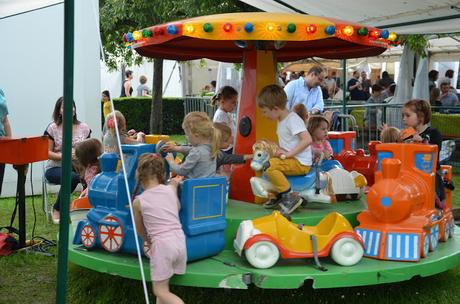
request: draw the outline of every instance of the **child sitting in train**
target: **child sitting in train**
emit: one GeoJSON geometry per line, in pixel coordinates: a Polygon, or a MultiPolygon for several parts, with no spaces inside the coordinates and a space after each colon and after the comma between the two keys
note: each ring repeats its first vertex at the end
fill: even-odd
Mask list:
{"type": "MultiPolygon", "coordinates": [[[[431,119],[431,114],[432,116],[430,105],[427,101],[419,99],[414,99],[405,103],[404,107],[402,109],[402,115],[405,126],[414,128],[417,133],[413,137],[413,141],[427,143],[438,146],[438,160],[442,145],[442,135],[438,130],[429,126],[431,119]]],[[[445,209],[445,191],[443,182],[439,170],[439,161],[437,167],[437,171],[435,181],[435,188],[437,196],[436,201],[436,208],[445,209]]]]}
{"type": "Polygon", "coordinates": [[[89,138],[77,144],[75,149],[75,153],[78,163],[81,168],[81,174],[80,174],[86,185],[85,189],[81,193],[80,198],[88,196],[88,188],[91,182],[96,175],[101,172],[98,158],[103,152],[103,148],[101,142],[97,139],[93,138],[89,138]]]}
{"type": "Polygon", "coordinates": [[[313,115],[308,120],[307,129],[310,134],[312,138],[311,148],[313,156],[314,161],[318,159],[322,155],[324,159],[331,159],[333,152],[332,147],[327,139],[329,127],[329,122],[325,117],[318,115],[313,115]]]}
{"type": "Polygon", "coordinates": [[[136,197],[133,203],[135,222],[137,232],[144,241],[146,250],[146,255],[150,257],[150,265],[152,284],[157,303],[183,303],[183,301],[169,290],[169,280],[175,274],[184,274],[186,270],[187,256],[186,250],[185,237],[179,217],[180,203],[177,196],[177,184],[173,182],[165,186],[165,167],[164,162],[159,154],[146,153],[140,156],[136,173],[136,182],[142,186],[144,192],[136,197]]]}
{"type": "Polygon", "coordinates": [[[200,112],[191,112],[186,115],[183,121],[182,126],[187,138],[188,142],[191,146],[186,158],[181,164],[177,164],[172,153],[168,153],[165,158],[169,165],[172,172],[178,175],[182,176],[186,179],[193,178],[212,177],[216,175],[216,157],[220,149],[221,136],[220,131],[213,127],[213,125],[206,113],[200,112]]]}
{"type": "Polygon", "coordinates": [[[257,105],[260,109],[263,115],[268,119],[277,121],[277,132],[280,149],[277,151],[276,156],[270,159],[265,170],[265,174],[276,189],[278,193],[277,198],[269,201],[264,205],[267,208],[272,208],[279,204],[282,210],[283,214],[289,214],[299,207],[302,202],[302,198],[297,194],[291,192],[290,184],[285,175],[304,175],[308,173],[312,164],[311,144],[312,139],[306,128],[305,123],[295,112],[289,112],[286,106],[287,102],[287,96],[283,89],[277,85],[268,85],[261,90],[257,97],[257,105]]]}
{"type": "Polygon", "coordinates": [[[221,123],[227,126],[231,129],[231,137],[229,140],[229,144],[227,148],[223,149],[224,152],[228,154],[232,154],[233,150],[233,141],[236,135],[236,125],[232,113],[236,105],[238,98],[238,93],[233,87],[229,86],[225,86],[220,88],[216,95],[213,96],[211,103],[213,105],[217,105],[218,108],[214,114],[213,119],[213,123],[221,123]]]}
{"type": "Polygon", "coordinates": [[[106,124],[104,130],[103,138],[103,142],[104,152],[109,153],[115,153],[120,154],[117,138],[115,127],[115,123],[114,116],[116,119],[116,125],[117,123],[120,139],[120,144],[136,144],[144,142],[145,133],[139,132],[135,135],[135,139],[130,136],[133,130],[130,130],[128,133],[126,130],[126,120],[122,113],[116,110],[108,115],[106,118],[106,124]]]}

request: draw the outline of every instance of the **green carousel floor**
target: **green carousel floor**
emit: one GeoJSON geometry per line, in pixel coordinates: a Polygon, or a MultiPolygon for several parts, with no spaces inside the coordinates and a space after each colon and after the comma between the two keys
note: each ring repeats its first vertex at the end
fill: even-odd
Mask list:
{"type": "MultiPolygon", "coordinates": [[[[250,283],[261,288],[295,289],[310,281],[314,288],[326,288],[371,285],[408,280],[415,276],[430,276],[447,270],[460,264],[460,230],[456,230],[454,237],[445,243],[440,243],[436,251],[430,253],[428,257],[416,263],[384,261],[365,258],[356,265],[351,267],[338,266],[328,258],[322,259],[321,263],[329,270],[321,271],[316,268],[312,259],[281,260],[273,267],[269,269],[256,269],[252,267],[242,258],[233,252],[231,244],[235,232],[241,220],[263,216],[272,212],[259,206],[230,200],[227,210],[227,216],[226,249],[216,256],[187,264],[187,274],[173,277],[172,283],[177,285],[201,287],[222,288],[235,288],[246,289],[250,283]]],[[[88,251],[81,246],[69,245],[69,260],[77,265],[97,271],[134,279],[140,279],[140,273],[138,261],[136,256],[120,254],[110,254],[101,250],[88,251]]],[[[357,224],[355,220],[356,215],[366,207],[363,201],[343,202],[334,205],[310,204],[292,215],[292,222],[315,225],[327,214],[332,211],[336,211],[346,216],[353,225],[357,224]]],[[[151,280],[148,260],[144,258],[143,265],[147,279],[151,280]]],[[[74,214],[71,222],[76,223],[83,214],[74,214]]],[[[72,240],[74,228],[71,224],[70,235],[72,240]]]]}

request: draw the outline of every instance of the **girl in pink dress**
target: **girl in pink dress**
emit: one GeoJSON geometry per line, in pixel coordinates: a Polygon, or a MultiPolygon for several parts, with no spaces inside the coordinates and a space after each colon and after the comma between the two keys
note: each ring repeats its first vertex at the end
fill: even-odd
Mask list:
{"type": "Polygon", "coordinates": [[[98,158],[103,152],[103,148],[102,144],[99,140],[94,138],[90,138],[83,141],[77,144],[75,149],[75,153],[81,172],[81,176],[85,182],[86,188],[81,192],[80,198],[88,196],[88,188],[91,182],[96,175],[101,172],[98,158]]]}
{"type": "Polygon", "coordinates": [[[153,286],[153,291],[156,297],[156,303],[183,303],[183,301],[169,290],[169,280],[175,274],[185,274],[187,257],[186,251],[185,238],[179,218],[180,203],[177,196],[177,183],[173,182],[165,186],[165,168],[164,161],[158,154],[146,153],[140,156],[136,173],[136,181],[145,191],[136,197],[133,204],[136,228],[138,233],[144,241],[144,247],[146,247],[146,253],[150,258],[151,277],[153,286]]]}
{"type": "Polygon", "coordinates": [[[312,140],[311,147],[314,160],[319,158],[322,154],[324,159],[329,159],[332,157],[333,151],[331,146],[327,139],[329,126],[329,122],[325,117],[317,115],[308,117],[307,130],[311,134],[312,140]]]}

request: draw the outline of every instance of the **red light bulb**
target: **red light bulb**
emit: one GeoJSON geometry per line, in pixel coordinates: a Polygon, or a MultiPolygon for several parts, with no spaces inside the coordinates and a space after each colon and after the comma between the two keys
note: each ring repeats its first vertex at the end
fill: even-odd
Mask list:
{"type": "Polygon", "coordinates": [[[226,32],[230,32],[232,29],[232,24],[228,23],[225,23],[223,26],[223,30],[226,32]]]}

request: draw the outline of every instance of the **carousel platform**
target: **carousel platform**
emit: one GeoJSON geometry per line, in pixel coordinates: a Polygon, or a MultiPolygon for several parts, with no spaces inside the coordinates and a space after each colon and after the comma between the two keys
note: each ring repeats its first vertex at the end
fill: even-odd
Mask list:
{"type": "MultiPolygon", "coordinates": [[[[306,284],[310,284],[315,288],[333,288],[381,284],[408,280],[415,276],[425,277],[446,271],[460,264],[460,230],[456,229],[453,237],[447,243],[440,243],[436,251],[429,253],[428,257],[417,263],[385,261],[363,258],[357,265],[350,267],[339,266],[328,258],[321,259],[322,265],[326,267],[328,271],[322,271],[316,268],[313,259],[280,260],[275,266],[269,269],[255,269],[244,258],[240,258],[233,250],[232,243],[234,235],[241,221],[266,215],[272,212],[257,205],[230,200],[227,206],[227,218],[226,245],[225,250],[216,256],[193,262],[188,264],[186,274],[173,277],[171,282],[176,285],[200,287],[246,289],[250,284],[261,288],[284,289],[294,289],[306,284]]],[[[73,263],[92,270],[133,279],[140,279],[139,263],[136,256],[124,254],[111,254],[102,250],[87,251],[83,246],[69,244],[69,260],[73,263]]],[[[311,203],[292,214],[292,222],[310,225],[315,225],[329,212],[336,211],[342,214],[355,226],[357,214],[366,208],[365,199],[357,201],[343,202],[333,205],[328,205],[311,203]]],[[[147,280],[150,280],[149,260],[145,259],[143,265],[147,280]]],[[[76,224],[85,213],[78,212],[72,214],[72,222],[76,224]]],[[[72,240],[75,227],[71,225],[69,233],[72,240]]]]}

